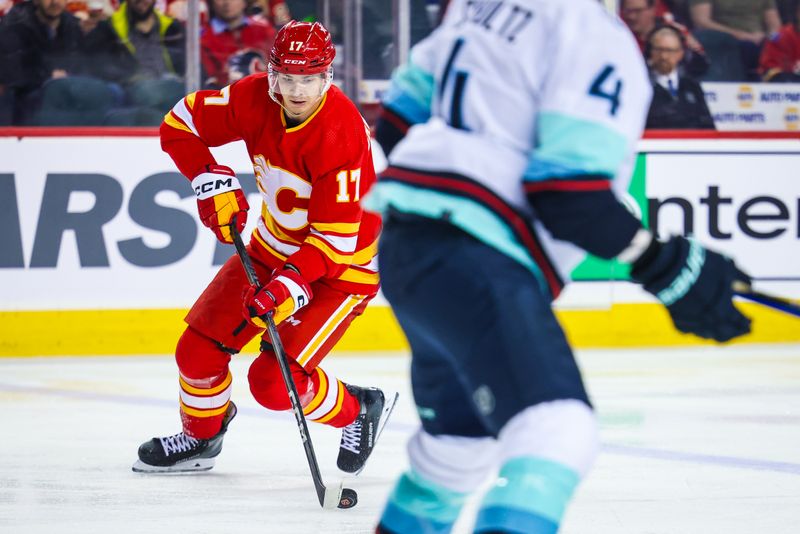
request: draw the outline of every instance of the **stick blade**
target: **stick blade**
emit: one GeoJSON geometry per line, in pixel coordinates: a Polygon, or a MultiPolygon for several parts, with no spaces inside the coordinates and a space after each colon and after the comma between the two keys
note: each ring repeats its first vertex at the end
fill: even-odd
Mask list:
{"type": "Polygon", "coordinates": [[[340,502],[343,489],[343,483],[344,482],[340,481],[337,487],[326,487],[324,492],[324,496],[322,505],[323,509],[334,509],[338,508],[340,502]]]}

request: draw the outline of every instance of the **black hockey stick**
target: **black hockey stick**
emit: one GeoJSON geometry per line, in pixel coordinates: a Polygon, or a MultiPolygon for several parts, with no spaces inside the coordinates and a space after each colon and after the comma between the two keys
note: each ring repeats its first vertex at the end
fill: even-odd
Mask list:
{"type": "Polygon", "coordinates": [[[734,292],[738,296],[797,317],[800,317],[800,305],[786,299],[766,294],[753,290],[751,286],[742,282],[735,282],[733,286],[734,292]]]}
{"type": "MultiPolygon", "coordinates": [[[[349,488],[343,488],[341,481],[337,488],[329,488],[324,485],[306,421],[284,348],[271,313],[264,316],[270,340],[272,344],[290,400],[292,408],[300,434],[320,505],[324,508],[351,508],[357,501],[357,495],[355,491],[349,488]]],[[[249,283],[261,287],[251,260],[235,224],[229,226],[236,250],[246,273],[249,283]]]]}

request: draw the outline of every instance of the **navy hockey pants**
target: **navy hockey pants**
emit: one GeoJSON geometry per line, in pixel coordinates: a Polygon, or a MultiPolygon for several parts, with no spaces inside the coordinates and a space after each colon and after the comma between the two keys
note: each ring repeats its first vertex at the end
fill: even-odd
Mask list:
{"type": "Polygon", "coordinates": [[[446,222],[391,212],[385,219],[379,247],[382,288],[412,348],[411,380],[415,399],[423,427],[428,433],[467,436],[496,436],[508,420],[526,407],[557,399],[577,399],[590,404],[571,350],[550,306],[550,300],[533,274],[522,265],[446,222]]]}

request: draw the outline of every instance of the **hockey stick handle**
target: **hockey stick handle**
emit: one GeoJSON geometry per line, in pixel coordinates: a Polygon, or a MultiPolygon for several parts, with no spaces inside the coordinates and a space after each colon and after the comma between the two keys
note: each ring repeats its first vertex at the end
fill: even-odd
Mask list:
{"type": "Polygon", "coordinates": [[[746,299],[800,318],[800,305],[797,304],[787,299],[755,291],[750,285],[740,281],[734,281],[733,286],[734,294],[746,299]]]}
{"type": "MultiPolygon", "coordinates": [[[[320,505],[324,508],[336,507],[340,500],[342,488],[328,490],[324,485],[303,410],[290,368],[286,354],[272,314],[268,313],[263,317],[266,323],[269,337],[289,396],[292,409],[301,437],[314,484],[320,505]],[[332,495],[335,491],[336,495],[332,495]]],[[[251,259],[235,224],[229,226],[237,254],[240,259],[250,284],[257,287],[261,286],[251,259]]]]}

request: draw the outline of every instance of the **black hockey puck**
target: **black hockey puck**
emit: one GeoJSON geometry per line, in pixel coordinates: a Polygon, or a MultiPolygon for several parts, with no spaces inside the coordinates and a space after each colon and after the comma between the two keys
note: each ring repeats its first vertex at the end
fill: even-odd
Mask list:
{"type": "Polygon", "coordinates": [[[340,497],[340,501],[337,508],[344,509],[348,509],[353,507],[357,504],[358,500],[357,494],[354,489],[347,488],[343,488],[340,497]]]}

